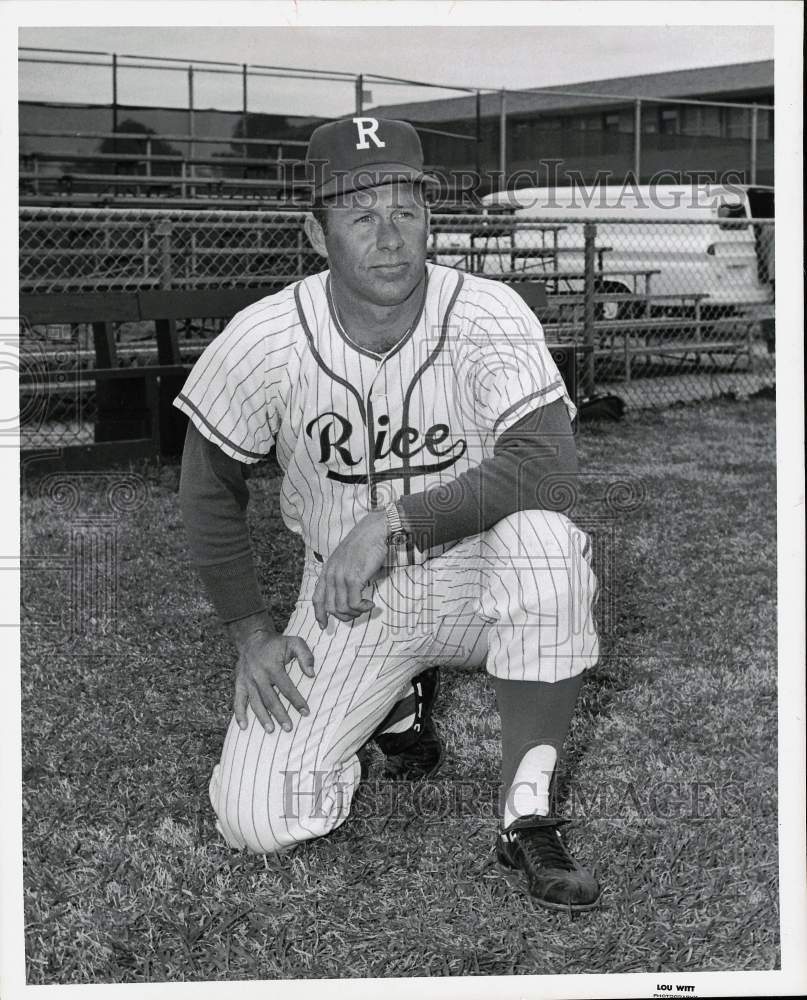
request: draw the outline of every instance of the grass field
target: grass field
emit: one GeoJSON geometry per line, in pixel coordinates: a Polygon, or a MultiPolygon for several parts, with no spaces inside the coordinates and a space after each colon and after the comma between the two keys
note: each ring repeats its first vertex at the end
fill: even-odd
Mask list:
{"type": "MultiPolygon", "coordinates": [[[[571,741],[565,808],[575,819],[568,836],[576,855],[596,868],[606,890],[600,911],[575,917],[540,909],[497,868],[491,852],[495,823],[490,804],[498,772],[498,715],[484,672],[446,673],[436,715],[447,743],[447,760],[439,778],[415,790],[378,785],[376,757],[351,818],[334,834],[277,859],[234,853],[217,837],[207,799],[208,776],[219,754],[230,705],[233,652],[188,565],[176,494],[179,468],[141,469],[141,489],[110,513],[106,495],[114,478],[72,480],[82,490],[73,510],[67,486],[43,496],[33,481],[24,502],[23,758],[26,939],[29,983],[59,983],[773,969],[779,965],[776,806],[776,628],[774,403],[760,400],[676,409],[612,425],[585,425],[578,445],[589,484],[580,517],[591,522],[608,510],[595,496],[615,480],[640,480],[645,497],[635,510],[611,514],[597,527],[605,628],[602,663],[588,675],[571,741]],[[71,531],[81,538],[90,583],[76,585],[71,531]]],[[[251,524],[262,575],[278,623],[286,621],[296,594],[301,546],[284,529],[274,506],[279,480],[265,475],[252,480],[251,524]]]]}

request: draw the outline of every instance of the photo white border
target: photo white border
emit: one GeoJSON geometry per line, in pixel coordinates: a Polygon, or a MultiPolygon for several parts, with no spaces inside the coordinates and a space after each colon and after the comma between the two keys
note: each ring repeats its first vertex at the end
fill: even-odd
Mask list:
{"type": "MultiPolygon", "coordinates": [[[[220,3],[201,0],[141,0],[137,4],[32,0],[0,6],[2,95],[0,125],[4,146],[0,207],[5,275],[2,290],[3,335],[17,332],[17,29],[21,26],[391,26],[500,26],[506,11],[507,25],[735,25],[775,25],[775,123],[777,203],[777,376],[779,720],[779,828],[780,832],[781,972],[678,973],[681,979],[695,986],[695,996],[780,996],[807,993],[807,880],[805,846],[804,396],[803,390],[802,71],[803,8],[792,0],[765,3],[681,2],[629,3],[589,2],[430,2],[307,0],[220,3]]],[[[18,628],[19,614],[19,455],[11,445],[0,447],[0,480],[3,484],[0,552],[13,554],[1,558],[0,699],[2,706],[2,752],[0,756],[0,800],[4,804],[0,856],[0,998],[131,995],[205,998],[232,994],[236,985],[239,997],[318,997],[386,998],[409,997],[415,989],[422,997],[500,998],[567,997],[650,997],[655,989],[658,973],[429,979],[329,980],[67,986],[25,986],[22,930],[20,685],[18,628]]]]}

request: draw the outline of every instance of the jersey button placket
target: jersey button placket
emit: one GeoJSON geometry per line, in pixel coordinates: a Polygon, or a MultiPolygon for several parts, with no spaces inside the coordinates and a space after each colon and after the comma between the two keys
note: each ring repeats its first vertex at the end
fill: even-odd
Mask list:
{"type": "Polygon", "coordinates": [[[376,373],[369,388],[366,403],[366,410],[368,415],[367,428],[367,461],[369,500],[371,509],[378,509],[377,488],[374,479],[374,443],[376,431],[375,424],[375,403],[385,403],[387,394],[379,389],[384,384],[382,379],[383,359],[378,365],[376,373]]]}

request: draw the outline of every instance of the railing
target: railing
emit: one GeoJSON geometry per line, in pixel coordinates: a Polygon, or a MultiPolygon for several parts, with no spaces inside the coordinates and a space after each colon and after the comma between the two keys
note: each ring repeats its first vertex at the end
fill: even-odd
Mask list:
{"type": "Polygon", "coordinates": [[[243,154],[233,152],[217,156],[196,155],[198,145],[222,145],[221,138],[181,134],[151,135],[134,132],[71,132],[60,130],[24,130],[20,132],[21,147],[27,138],[47,137],[103,141],[106,151],[73,152],[45,152],[20,149],[20,196],[30,204],[77,203],[84,197],[97,203],[103,197],[123,198],[154,197],[197,200],[203,198],[232,201],[235,196],[249,200],[266,199],[288,203],[307,196],[309,189],[303,166],[307,143],[303,141],[244,138],[231,141],[234,147],[243,147],[243,154]],[[170,143],[182,143],[188,148],[185,152],[158,152],[170,143]],[[299,152],[297,156],[286,155],[290,150],[299,152]],[[255,156],[246,155],[252,150],[257,151],[255,156]]]}

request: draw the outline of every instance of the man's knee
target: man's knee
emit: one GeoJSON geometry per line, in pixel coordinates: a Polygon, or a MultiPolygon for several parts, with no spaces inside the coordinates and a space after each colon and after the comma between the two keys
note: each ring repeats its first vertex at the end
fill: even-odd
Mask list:
{"type": "Polygon", "coordinates": [[[530,556],[566,557],[570,559],[588,555],[586,548],[587,536],[565,515],[556,511],[537,509],[527,509],[514,512],[498,521],[488,532],[488,540],[501,555],[530,556]]]}
{"type": "Polygon", "coordinates": [[[495,676],[547,681],[571,676],[597,663],[598,643],[593,613],[597,592],[596,578],[592,568],[589,536],[563,514],[554,511],[524,510],[502,519],[487,533],[488,550],[486,554],[488,588],[483,591],[480,610],[495,621],[489,639],[488,671],[495,676]],[[532,661],[524,663],[525,645],[533,652],[532,661]]]}
{"type": "Polygon", "coordinates": [[[358,760],[340,769],[319,770],[288,766],[284,769],[273,769],[269,774],[261,764],[249,765],[244,758],[241,769],[233,768],[225,787],[220,777],[227,765],[225,761],[215,769],[210,784],[210,799],[217,817],[217,828],[230,846],[263,854],[282,852],[298,844],[330,833],[347,818],[353,793],[359,779],[358,760]]]}
{"type": "Polygon", "coordinates": [[[515,594],[519,603],[536,611],[542,609],[547,613],[556,614],[574,628],[589,627],[592,607],[596,600],[597,584],[592,565],[591,541],[588,535],[563,513],[529,508],[507,516],[496,523],[486,536],[488,551],[498,565],[498,577],[510,579],[509,570],[516,575],[518,583],[515,594]]]}

